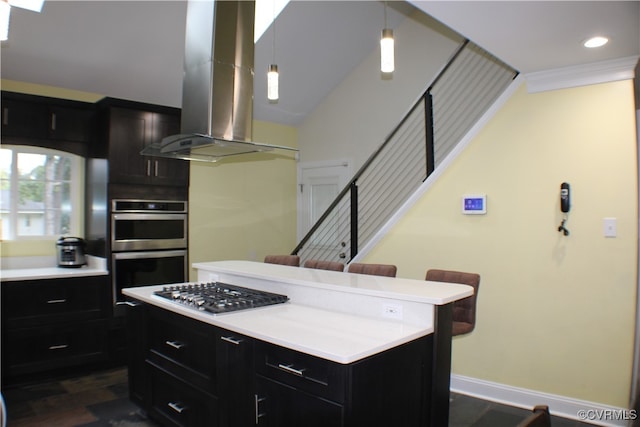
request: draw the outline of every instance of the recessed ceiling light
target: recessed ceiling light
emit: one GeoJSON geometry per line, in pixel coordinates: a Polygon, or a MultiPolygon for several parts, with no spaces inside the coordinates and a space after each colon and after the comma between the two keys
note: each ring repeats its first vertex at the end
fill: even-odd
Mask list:
{"type": "Polygon", "coordinates": [[[601,36],[597,36],[587,39],[583,44],[584,46],[588,48],[595,48],[600,47],[608,43],[608,38],[601,36]]]}

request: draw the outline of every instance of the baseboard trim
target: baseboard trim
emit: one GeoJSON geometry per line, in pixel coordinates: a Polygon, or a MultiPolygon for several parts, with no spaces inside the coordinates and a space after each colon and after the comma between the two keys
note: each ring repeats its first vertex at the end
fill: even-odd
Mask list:
{"type": "Polygon", "coordinates": [[[605,426],[629,426],[629,418],[617,420],[610,418],[623,418],[632,414],[624,408],[615,407],[597,403],[521,388],[460,375],[451,374],[451,391],[462,394],[498,403],[530,410],[536,405],[548,405],[552,415],[585,422],[596,425],[605,426]],[[579,413],[589,414],[589,419],[580,418],[579,413]]]}

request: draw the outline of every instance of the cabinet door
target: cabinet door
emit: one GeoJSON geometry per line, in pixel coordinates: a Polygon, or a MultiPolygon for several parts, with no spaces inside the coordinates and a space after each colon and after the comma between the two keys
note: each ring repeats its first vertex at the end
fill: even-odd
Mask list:
{"type": "Polygon", "coordinates": [[[107,342],[107,327],[105,319],[85,322],[43,325],[35,328],[11,329],[3,333],[3,376],[11,377],[15,375],[30,374],[65,367],[75,366],[89,363],[106,361],[108,357],[107,342]]]}
{"type": "MultiPolygon", "coordinates": [[[[150,173],[151,177],[151,182],[157,185],[184,186],[188,186],[189,178],[189,162],[184,160],[164,158],[156,157],[158,158],[149,158],[151,165],[150,173]]],[[[166,137],[180,133],[180,117],[177,115],[173,115],[158,113],[153,113],[153,128],[150,140],[146,141],[145,144],[157,143],[166,137]]]]}
{"type": "Polygon", "coordinates": [[[144,184],[148,183],[152,165],[151,166],[150,158],[140,155],[146,141],[149,140],[152,127],[152,113],[146,113],[130,109],[118,108],[111,108],[109,120],[109,177],[111,183],[128,184],[144,184]]]}
{"type": "Polygon", "coordinates": [[[73,321],[81,321],[107,317],[109,304],[109,284],[107,275],[106,276],[85,277],[9,282],[2,284],[2,315],[3,325],[11,328],[35,326],[56,322],[73,321]]]}
{"type": "Polygon", "coordinates": [[[149,315],[147,325],[149,345],[149,359],[159,367],[181,378],[186,382],[199,388],[214,393],[216,388],[217,381],[216,374],[216,360],[214,330],[210,325],[159,309],[152,308],[147,311],[149,315]]]}
{"type": "Polygon", "coordinates": [[[216,427],[220,424],[218,420],[218,402],[215,396],[199,391],[172,375],[169,375],[161,369],[151,366],[150,396],[150,406],[149,411],[152,418],[157,419],[165,426],[188,427],[216,427]]]}
{"type": "Polygon", "coordinates": [[[2,135],[7,136],[45,139],[48,135],[48,127],[47,108],[45,104],[23,100],[12,99],[3,96],[2,101],[2,135]]]}
{"type": "Polygon", "coordinates": [[[92,130],[94,123],[94,111],[90,109],[86,109],[58,106],[50,106],[49,113],[49,136],[51,139],[81,142],[90,142],[92,130]]]}
{"type": "Polygon", "coordinates": [[[260,426],[279,427],[339,427],[344,425],[344,410],[343,406],[304,392],[292,387],[266,378],[258,375],[256,380],[255,411],[255,424],[260,426]]]}
{"type": "Polygon", "coordinates": [[[142,303],[134,302],[129,302],[126,307],[126,327],[128,354],[128,376],[129,394],[130,400],[139,405],[144,407],[146,392],[146,388],[149,382],[149,377],[147,367],[145,363],[146,354],[148,349],[147,341],[145,307],[142,303]]]}
{"type": "Polygon", "coordinates": [[[254,417],[253,356],[253,339],[221,329],[216,329],[216,350],[218,385],[218,395],[221,401],[221,424],[230,427],[244,427],[254,424],[254,417]]]}

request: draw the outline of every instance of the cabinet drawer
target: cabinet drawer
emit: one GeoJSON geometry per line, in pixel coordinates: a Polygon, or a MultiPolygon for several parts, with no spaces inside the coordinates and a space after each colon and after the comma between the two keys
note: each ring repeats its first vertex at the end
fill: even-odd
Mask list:
{"type": "Polygon", "coordinates": [[[257,342],[255,346],[256,350],[255,365],[256,372],[264,376],[318,396],[340,403],[345,403],[345,379],[347,367],[337,363],[263,342],[257,342]]]}
{"type": "Polygon", "coordinates": [[[211,391],[215,391],[216,375],[216,358],[214,329],[210,326],[163,310],[151,309],[149,313],[149,344],[150,350],[149,359],[162,368],[182,378],[187,382],[211,391]]]}
{"type": "Polygon", "coordinates": [[[103,361],[107,360],[108,355],[107,342],[107,326],[104,320],[47,326],[33,328],[13,329],[6,332],[3,341],[3,365],[6,371],[2,374],[11,376],[88,363],[103,361]]]}
{"type": "Polygon", "coordinates": [[[108,281],[105,277],[92,277],[61,279],[52,279],[4,283],[2,285],[2,310],[3,318],[9,327],[23,327],[40,325],[58,321],[83,320],[102,318],[107,317],[107,307],[109,303],[108,281]]]}
{"type": "Polygon", "coordinates": [[[214,396],[191,387],[175,377],[151,364],[150,401],[150,408],[151,416],[160,420],[163,425],[178,426],[202,426],[215,427],[219,425],[219,416],[218,401],[214,396]]]}

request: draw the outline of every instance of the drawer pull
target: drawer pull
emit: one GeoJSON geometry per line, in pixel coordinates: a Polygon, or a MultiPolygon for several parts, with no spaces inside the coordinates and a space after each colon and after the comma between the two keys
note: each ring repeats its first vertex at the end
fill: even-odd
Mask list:
{"type": "Polygon", "coordinates": [[[64,344],[59,344],[61,345],[53,345],[48,347],[49,350],[58,350],[68,348],[68,345],[64,344]]]}
{"type": "Polygon", "coordinates": [[[165,344],[167,344],[169,346],[178,350],[182,349],[182,348],[186,345],[178,341],[166,341],[165,344]]]}
{"type": "Polygon", "coordinates": [[[241,344],[243,340],[239,339],[229,336],[230,337],[225,336],[221,336],[221,340],[235,345],[239,345],[241,344]]]}
{"type": "Polygon", "coordinates": [[[286,372],[291,373],[298,376],[304,376],[304,373],[305,369],[297,369],[293,368],[293,365],[289,364],[290,365],[278,364],[278,368],[285,371],[286,372]]]}
{"type": "Polygon", "coordinates": [[[52,299],[47,301],[47,304],[52,304],[65,303],[68,301],[65,299],[52,299]]]}
{"type": "Polygon", "coordinates": [[[260,412],[259,407],[259,403],[263,402],[267,398],[265,397],[260,397],[256,394],[254,395],[255,415],[255,425],[259,424],[259,419],[262,417],[266,416],[266,413],[264,413],[260,412]]]}
{"type": "Polygon", "coordinates": [[[178,402],[170,402],[169,401],[168,406],[177,413],[180,414],[188,408],[182,404],[178,402]]]}

